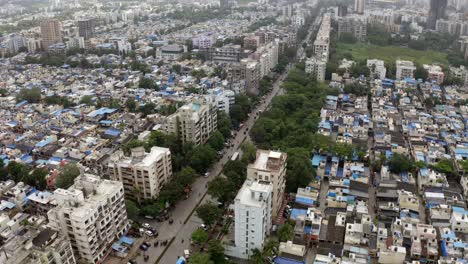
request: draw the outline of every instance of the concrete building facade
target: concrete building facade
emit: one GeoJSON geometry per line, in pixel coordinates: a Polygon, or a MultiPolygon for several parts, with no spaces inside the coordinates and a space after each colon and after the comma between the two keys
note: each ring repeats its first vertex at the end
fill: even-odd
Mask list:
{"type": "Polygon", "coordinates": [[[167,119],[166,128],[166,132],[176,134],[181,139],[183,143],[191,142],[197,145],[204,144],[217,129],[217,105],[209,100],[202,100],[204,101],[193,102],[180,107],[177,112],[171,115],[167,119]]]}
{"type": "Polygon", "coordinates": [[[96,176],[88,174],[84,174],[75,179],[74,185],[67,189],[58,189],[54,191],[54,198],[57,202],[58,206],[48,211],[49,226],[54,229],[64,233],[69,239],[77,261],[82,261],[86,263],[99,263],[107,254],[113,241],[124,234],[128,228],[127,212],[125,208],[123,184],[117,181],[103,180],[96,176]]]}
{"type": "Polygon", "coordinates": [[[152,147],[149,153],[145,152],[144,147],[139,147],[131,150],[131,155],[127,157],[122,151],[118,151],[111,155],[108,163],[107,174],[113,180],[122,182],[123,184],[126,197],[130,197],[137,200],[146,200],[156,198],[159,194],[162,187],[169,181],[172,176],[171,152],[168,148],[156,147],[152,147]]]}
{"type": "Polygon", "coordinates": [[[273,217],[276,217],[281,206],[283,199],[284,191],[285,187],[287,159],[287,154],[281,152],[265,150],[257,150],[255,162],[248,165],[247,170],[247,179],[254,181],[265,182],[272,184],[272,213],[273,217]]]}

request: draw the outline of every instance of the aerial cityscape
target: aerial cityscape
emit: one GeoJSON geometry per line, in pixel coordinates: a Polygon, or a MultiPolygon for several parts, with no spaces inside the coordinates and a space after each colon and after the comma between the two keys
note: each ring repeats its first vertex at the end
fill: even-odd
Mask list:
{"type": "Polygon", "coordinates": [[[468,264],[468,0],[0,0],[0,264],[395,264],[468,264]]]}

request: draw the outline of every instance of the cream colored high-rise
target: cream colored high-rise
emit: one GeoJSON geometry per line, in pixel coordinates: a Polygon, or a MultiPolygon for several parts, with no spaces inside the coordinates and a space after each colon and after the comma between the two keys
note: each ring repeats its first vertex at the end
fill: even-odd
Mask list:
{"type": "Polygon", "coordinates": [[[149,153],[146,153],[143,147],[139,147],[131,150],[131,156],[125,156],[123,151],[117,151],[111,155],[108,163],[107,172],[110,179],[119,181],[123,183],[125,194],[127,198],[132,198],[136,200],[142,200],[157,198],[162,187],[169,181],[172,176],[171,152],[168,148],[156,147],[152,147],[149,153]]]}
{"type": "Polygon", "coordinates": [[[61,23],[56,19],[47,19],[43,20],[40,24],[43,47],[46,51],[50,45],[62,42],[61,23]]]}
{"type": "Polygon", "coordinates": [[[108,254],[111,249],[110,245],[125,233],[129,227],[125,205],[123,187],[122,183],[117,181],[103,180],[96,176],[87,174],[75,178],[75,184],[67,189],[56,189],[53,196],[56,201],[58,206],[48,211],[49,226],[52,228],[62,232],[67,236],[70,241],[75,257],[79,263],[98,263],[108,254]]]}
{"type": "Polygon", "coordinates": [[[167,118],[166,129],[166,133],[177,135],[183,143],[191,142],[196,145],[204,144],[217,129],[217,107],[215,103],[204,100],[190,103],[183,106],[178,109],[177,112],[171,115],[167,118]]]}
{"type": "Polygon", "coordinates": [[[257,150],[256,159],[254,163],[248,165],[247,170],[247,179],[255,181],[271,183],[272,185],[272,213],[273,217],[276,217],[281,206],[283,198],[285,187],[286,174],[287,158],[287,154],[280,152],[265,150],[257,150]]]}

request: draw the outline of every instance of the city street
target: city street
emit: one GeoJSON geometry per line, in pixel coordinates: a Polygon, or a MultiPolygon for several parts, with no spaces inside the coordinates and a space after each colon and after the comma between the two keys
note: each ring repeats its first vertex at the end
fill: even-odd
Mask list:
{"type": "MultiPolygon", "coordinates": [[[[281,85],[291,69],[293,65],[289,64],[285,71],[274,83],[271,91],[252,111],[249,117],[244,123],[243,127],[238,131],[235,137],[230,139],[234,147],[225,148],[223,157],[219,161],[214,164],[209,172],[209,177],[199,177],[192,186],[192,191],[189,198],[181,201],[175,205],[176,208],[170,212],[171,217],[175,221],[170,225],[168,221],[158,222],[156,220],[146,219],[143,220],[158,230],[159,234],[158,238],[150,238],[148,237],[141,240],[149,242],[152,246],[145,252],[138,249],[137,253],[127,257],[126,259],[118,261],[116,258],[110,258],[104,263],[126,263],[131,259],[135,260],[139,263],[144,263],[144,254],[149,256],[148,263],[175,263],[178,256],[182,255],[184,250],[189,248],[191,235],[196,229],[200,227],[201,221],[194,212],[195,208],[201,203],[205,203],[211,199],[207,192],[207,186],[208,182],[219,175],[222,171],[223,167],[236,151],[239,151],[240,146],[247,137],[257,118],[258,111],[266,111],[270,105],[273,98],[285,92],[281,90],[281,85]],[[175,239],[167,246],[167,250],[162,246],[153,246],[154,241],[169,241],[175,239]]],[[[297,52],[297,58],[301,60],[305,58],[305,49],[300,45],[297,52]]],[[[306,40],[309,40],[314,29],[319,23],[318,17],[312,25],[306,40]]]]}
{"type": "MultiPolygon", "coordinates": [[[[148,223],[159,231],[159,236],[156,238],[147,238],[143,240],[152,244],[156,241],[169,241],[173,238],[176,238],[169,246],[163,257],[159,261],[159,263],[170,263],[175,262],[176,258],[182,254],[184,249],[189,249],[189,241],[192,233],[199,227],[202,222],[196,215],[192,213],[197,206],[201,203],[210,200],[209,195],[206,195],[208,182],[220,174],[225,164],[240,147],[241,143],[248,137],[248,133],[254,124],[256,119],[256,114],[259,110],[265,111],[273,98],[279,93],[281,84],[291,68],[289,65],[287,69],[278,79],[273,85],[273,89],[257,107],[252,112],[249,118],[244,122],[244,126],[238,131],[236,137],[230,140],[235,147],[225,148],[224,155],[218,162],[213,165],[208,178],[202,177],[198,178],[192,186],[192,191],[188,200],[183,200],[176,204],[176,208],[170,212],[172,220],[174,218],[174,223],[170,225],[168,221],[158,222],[155,220],[147,219],[141,220],[148,223]]],[[[149,256],[149,262],[154,263],[163,252],[166,247],[160,246],[152,246],[145,252],[138,250],[138,254],[131,256],[119,261],[115,258],[110,258],[104,263],[127,263],[128,260],[133,259],[140,263],[144,263],[144,254],[149,256]]]]}
{"type": "MultiPolygon", "coordinates": [[[[239,131],[234,141],[234,147],[227,150],[221,161],[216,164],[210,175],[210,180],[220,174],[222,170],[222,167],[232,155],[234,152],[238,151],[241,144],[246,138],[256,119],[256,113],[260,110],[265,111],[271,102],[272,99],[279,93],[281,85],[289,71],[290,67],[284,72],[273,85],[272,91],[266,96],[264,101],[257,106],[252,112],[249,118],[244,122],[244,126],[239,131]]],[[[189,248],[189,241],[192,233],[200,226],[201,222],[199,218],[194,213],[183,226],[178,225],[180,229],[175,233],[176,238],[161,258],[158,263],[170,263],[175,262],[177,256],[182,255],[184,250],[189,248]]],[[[178,218],[174,217],[174,219],[186,219],[192,210],[185,206],[182,213],[186,215],[184,218],[178,218]]],[[[201,180],[205,185],[208,179],[202,178],[197,181],[197,185],[201,180]]],[[[207,202],[210,198],[207,194],[201,203],[207,202]]],[[[188,199],[197,201],[197,203],[192,203],[197,204],[200,199],[197,195],[195,199],[188,199]]],[[[179,206],[175,211],[180,211],[179,206]]],[[[150,257],[152,260],[152,251],[150,257]]],[[[206,192],[206,188],[202,190],[206,192]]],[[[183,203],[188,201],[188,200],[181,202],[183,203]]]]}

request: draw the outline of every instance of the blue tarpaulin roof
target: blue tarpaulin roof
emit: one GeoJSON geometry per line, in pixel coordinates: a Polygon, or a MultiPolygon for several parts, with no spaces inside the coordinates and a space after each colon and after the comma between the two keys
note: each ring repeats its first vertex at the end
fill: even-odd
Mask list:
{"type": "Polygon", "coordinates": [[[185,258],[181,257],[177,260],[176,264],[185,264],[186,262],[185,258]]]}
{"type": "Polygon", "coordinates": [[[296,197],[295,202],[298,203],[306,205],[312,205],[316,202],[313,199],[304,197],[296,197]]]}
{"type": "Polygon", "coordinates": [[[303,209],[299,209],[293,208],[291,211],[291,217],[292,219],[296,219],[298,216],[305,215],[303,216],[307,215],[307,210],[303,209]]]}
{"type": "Polygon", "coordinates": [[[277,257],[274,259],[274,263],[277,264],[305,264],[305,262],[303,261],[299,261],[287,258],[281,257],[277,257]]]}
{"type": "Polygon", "coordinates": [[[104,133],[104,134],[115,137],[119,136],[121,132],[120,130],[112,128],[107,129],[104,133]]]}

